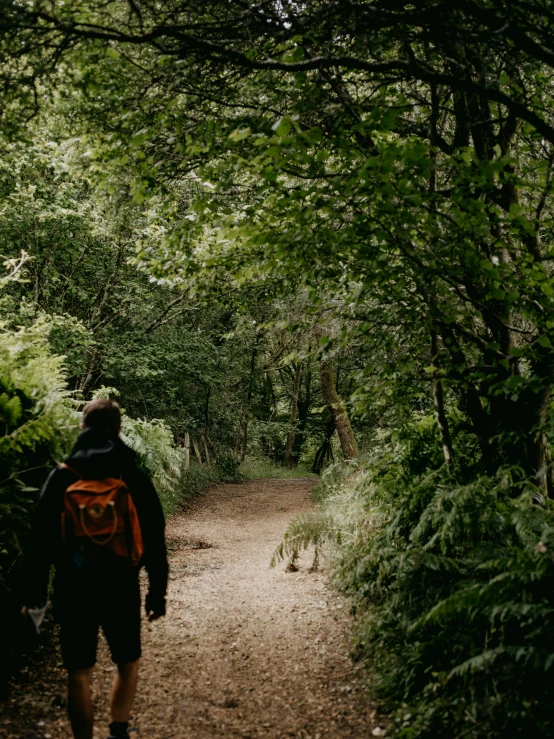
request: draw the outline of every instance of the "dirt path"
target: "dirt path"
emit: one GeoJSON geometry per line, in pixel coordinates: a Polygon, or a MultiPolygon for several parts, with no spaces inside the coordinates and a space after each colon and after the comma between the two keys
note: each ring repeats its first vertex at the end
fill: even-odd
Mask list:
{"type": "MultiPolygon", "coordinates": [[[[172,520],[167,530],[172,554],[168,616],[144,630],[144,661],[133,723],[144,739],[275,738],[330,739],[340,737],[368,737],[381,734],[373,722],[374,712],[364,697],[348,655],[346,607],[344,601],[325,587],[325,572],[309,573],[310,554],[301,558],[299,572],[287,573],[283,564],[272,570],[267,564],[291,517],[309,507],[312,480],[264,480],[213,487],[195,506],[193,511],[172,520]]],[[[0,736],[21,739],[56,739],[70,736],[63,706],[63,673],[57,668],[30,679],[28,684],[15,690],[8,713],[0,706],[0,736]]],[[[106,739],[105,699],[113,669],[103,647],[96,678],[96,693],[100,695],[95,739],[106,739]]]]}

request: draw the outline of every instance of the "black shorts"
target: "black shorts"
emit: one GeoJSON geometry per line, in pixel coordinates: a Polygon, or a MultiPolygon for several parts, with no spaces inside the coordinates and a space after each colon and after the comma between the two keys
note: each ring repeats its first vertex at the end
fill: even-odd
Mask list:
{"type": "Polygon", "coordinates": [[[138,572],[135,568],[117,567],[112,569],[98,568],[83,572],[62,572],[57,575],[54,588],[54,602],[55,614],[60,626],[60,639],[62,655],[65,668],[70,671],[91,668],[96,662],[99,629],[101,628],[107,641],[113,662],[120,665],[135,661],[141,657],[141,599],[138,572]]]}

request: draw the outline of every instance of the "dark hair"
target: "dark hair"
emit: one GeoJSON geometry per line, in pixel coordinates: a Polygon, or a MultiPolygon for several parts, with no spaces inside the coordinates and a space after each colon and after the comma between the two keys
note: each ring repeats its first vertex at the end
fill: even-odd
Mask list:
{"type": "Polygon", "coordinates": [[[90,402],[84,407],[83,414],[83,426],[87,428],[99,429],[113,433],[118,433],[121,426],[121,412],[118,403],[110,399],[100,398],[90,402]]]}

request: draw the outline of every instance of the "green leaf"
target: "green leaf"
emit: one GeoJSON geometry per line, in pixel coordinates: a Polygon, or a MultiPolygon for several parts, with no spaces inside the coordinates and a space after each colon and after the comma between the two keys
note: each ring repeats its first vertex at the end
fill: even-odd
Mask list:
{"type": "Polygon", "coordinates": [[[278,136],[283,137],[288,136],[291,130],[291,123],[288,116],[280,119],[275,123],[273,124],[272,129],[278,136]]]}
{"type": "Polygon", "coordinates": [[[251,135],[251,127],[246,127],[244,128],[238,128],[231,132],[228,137],[231,140],[237,142],[241,141],[247,138],[251,135]]]}

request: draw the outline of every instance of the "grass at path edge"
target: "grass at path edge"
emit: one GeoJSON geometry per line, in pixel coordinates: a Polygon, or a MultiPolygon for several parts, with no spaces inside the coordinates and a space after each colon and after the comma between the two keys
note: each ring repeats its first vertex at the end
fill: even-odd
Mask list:
{"type": "Polygon", "coordinates": [[[261,479],[265,478],[282,479],[288,479],[312,477],[316,479],[319,477],[304,467],[287,468],[269,460],[252,457],[246,457],[239,467],[239,472],[243,479],[261,479]]]}

